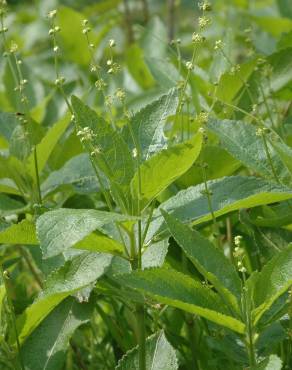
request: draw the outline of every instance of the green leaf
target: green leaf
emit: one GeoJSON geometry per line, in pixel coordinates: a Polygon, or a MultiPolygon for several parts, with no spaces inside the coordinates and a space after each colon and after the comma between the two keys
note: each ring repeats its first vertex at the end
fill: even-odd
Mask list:
{"type": "Polygon", "coordinates": [[[254,302],[255,308],[253,311],[254,322],[257,323],[260,318],[271,306],[275,300],[291,286],[292,282],[292,243],[287,248],[277,254],[263,267],[262,271],[254,275],[248,282],[249,287],[251,287],[252,294],[252,298],[254,302]]]}
{"type": "MultiPolygon", "coordinates": [[[[82,32],[82,21],[86,18],[83,14],[76,11],[71,8],[62,6],[58,10],[58,22],[60,26],[61,30],[60,35],[62,50],[67,59],[84,66],[88,66],[91,59],[90,54],[88,50],[85,36],[82,32]]],[[[92,42],[95,42],[95,36],[93,32],[91,34],[92,42]]]]}
{"type": "Polygon", "coordinates": [[[276,355],[271,355],[263,361],[254,369],[251,370],[281,370],[282,368],[282,360],[276,355]]]}
{"type": "MultiPolygon", "coordinates": [[[[256,135],[257,128],[251,124],[246,123],[242,121],[226,120],[211,120],[208,124],[208,128],[218,136],[224,148],[245,165],[249,168],[266,177],[275,180],[273,169],[266,153],[263,138],[256,135]]],[[[285,182],[291,181],[291,176],[285,165],[283,163],[271,144],[267,140],[267,145],[273,166],[277,176],[281,180],[285,182]]]]}
{"type": "Polygon", "coordinates": [[[292,20],[287,18],[276,17],[266,16],[253,16],[252,19],[265,31],[269,33],[273,36],[278,37],[282,34],[280,33],[288,32],[292,30],[292,20]]]}
{"type": "Polygon", "coordinates": [[[65,265],[54,271],[47,277],[43,291],[40,296],[41,297],[68,292],[73,292],[96,281],[98,277],[102,276],[111,261],[112,255],[106,254],[85,252],[66,262],[65,265]]]}
{"type": "Polygon", "coordinates": [[[39,243],[36,237],[35,226],[31,221],[27,220],[24,220],[17,224],[13,224],[5,229],[0,231],[0,243],[5,244],[12,244],[33,245],[38,245],[39,243]]]}
{"type": "Polygon", "coordinates": [[[214,285],[215,289],[220,293],[223,299],[233,306],[238,313],[239,309],[238,303],[241,297],[241,282],[234,267],[221,251],[217,248],[207,239],[202,236],[199,232],[192,230],[186,225],[183,224],[173,217],[161,209],[162,214],[172,235],[177,242],[201,274],[214,285]]]}
{"type": "Polygon", "coordinates": [[[124,250],[124,246],[115,240],[103,235],[99,235],[95,233],[91,233],[79,242],[73,246],[75,247],[73,248],[78,249],[85,250],[93,252],[101,252],[119,255],[123,254],[124,250]]]}
{"type": "Polygon", "coordinates": [[[86,209],[58,209],[46,213],[39,217],[36,224],[38,239],[39,239],[44,258],[55,256],[73,246],[95,230],[103,231],[103,226],[110,223],[128,220],[130,218],[115,213],[86,209]]]}
{"type": "Polygon", "coordinates": [[[280,157],[281,159],[288,169],[292,177],[292,148],[291,148],[288,146],[282,141],[270,141],[271,144],[280,157]]]}
{"type": "Polygon", "coordinates": [[[0,194],[0,217],[3,216],[1,217],[8,215],[16,213],[18,213],[24,210],[26,206],[21,202],[10,197],[4,194],[0,194]]]}
{"type": "Polygon", "coordinates": [[[71,185],[76,192],[87,193],[95,192],[98,190],[99,186],[96,176],[89,158],[87,154],[83,153],[72,158],[60,169],[56,171],[51,172],[47,179],[42,183],[41,188],[43,195],[46,196],[51,193],[55,191],[60,187],[66,185],[71,185]]]}
{"type": "MultiPolygon", "coordinates": [[[[38,167],[39,173],[43,170],[52,152],[59,140],[69,125],[70,123],[70,117],[68,113],[53,126],[51,127],[43,138],[41,142],[36,146],[37,157],[38,167]]],[[[35,168],[34,157],[33,152],[27,160],[27,167],[29,172],[31,176],[35,178],[35,168]]]]}
{"type": "MultiPolygon", "coordinates": [[[[276,92],[285,87],[292,81],[292,47],[281,50],[269,56],[267,59],[269,63],[272,66],[273,70],[271,78],[270,87],[274,92],[276,92]]],[[[292,25],[292,19],[291,22],[292,25]]]]}
{"type": "Polygon", "coordinates": [[[176,90],[172,89],[167,94],[163,95],[158,99],[142,108],[131,118],[131,122],[123,129],[123,136],[128,145],[133,150],[137,144],[140,152],[140,160],[146,160],[154,154],[159,151],[166,148],[167,144],[165,135],[164,134],[164,128],[167,118],[175,113],[178,105],[178,95],[176,90]],[[136,143],[133,142],[133,138],[131,134],[132,129],[136,143]],[[129,125],[131,125],[131,131],[129,128],[129,125]]]}
{"type": "Polygon", "coordinates": [[[19,125],[19,121],[14,113],[0,112],[0,133],[7,141],[7,143],[10,139],[16,126],[19,125]]]}
{"type": "MultiPolygon", "coordinates": [[[[167,340],[163,331],[161,331],[156,334],[146,339],[146,369],[157,370],[174,370],[178,369],[178,366],[175,351],[167,340]]],[[[138,347],[135,348],[127,352],[122,358],[115,369],[118,370],[139,370],[139,366],[138,347]]]]}
{"type": "MultiPolygon", "coordinates": [[[[199,155],[202,144],[202,134],[197,134],[196,136],[187,142],[181,143],[157,153],[148,160],[140,165],[141,193],[140,201],[142,209],[181,175],[189,169],[199,155]]],[[[139,199],[139,174],[137,170],[131,182],[131,186],[132,194],[134,199],[139,199]]]]}
{"type": "Polygon", "coordinates": [[[277,0],[277,4],[281,14],[284,17],[289,17],[291,20],[292,16],[292,4],[290,0],[277,0]]]}
{"type": "MultiPolygon", "coordinates": [[[[91,284],[95,283],[97,279],[101,277],[109,266],[112,258],[109,254],[89,253],[85,252],[80,255],[67,262],[57,270],[52,272],[47,278],[44,289],[34,303],[25,310],[16,320],[19,337],[19,341],[22,343],[35,329],[46,316],[66,297],[91,284]]],[[[12,338],[11,344],[15,344],[15,338],[12,338]]]]}
{"type": "MultiPolygon", "coordinates": [[[[251,208],[256,206],[278,202],[292,198],[292,190],[286,187],[282,186],[254,177],[231,176],[220,179],[208,181],[207,186],[212,195],[211,197],[212,209],[216,217],[244,208],[251,208]]],[[[159,210],[162,209],[170,213],[179,220],[183,222],[193,222],[193,224],[199,224],[211,220],[212,217],[205,191],[204,183],[179,192],[174,196],[163,203],[153,212],[153,220],[150,226],[147,239],[151,238],[156,234],[165,231],[166,227],[165,222],[159,210]]]]}
{"type": "Polygon", "coordinates": [[[76,299],[69,297],[57,306],[28,338],[22,348],[23,359],[26,370],[55,370],[62,369],[66,356],[65,356],[69,341],[75,330],[81,325],[89,321],[93,306],[91,303],[78,303],[76,299]]]}
{"type": "Polygon", "coordinates": [[[127,194],[129,184],[134,173],[134,162],[130,150],[120,134],[115,130],[102,118],[97,115],[96,112],[91,109],[76,97],[72,96],[72,102],[77,124],[77,129],[81,130],[87,127],[92,130],[94,136],[90,142],[86,141],[84,144],[87,151],[91,153],[93,148],[97,149],[99,153],[92,158],[94,163],[107,177],[111,184],[112,191],[114,192],[116,200],[122,199],[124,208],[128,206],[126,192],[127,194]]]}
{"type": "Polygon", "coordinates": [[[188,276],[180,273],[174,270],[159,268],[133,272],[130,274],[117,276],[119,282],[144,294],[161,303],[176,307],[191,313],[199,315],[220,325],[225,326],[239,333],[244,333],[244,324],[240,321],[228,315],[228,311],[220,297],[209,288],[202,285],[188,276]]]}
{"type": "Polygon", "coordinates": [[[159,267],[163,265],[168,249],[168,241],[165,239],[156,243],[150,244],[145,251],[142,256],[142,265],[143,269],[151,267],[159,267]]]}
{"type": "Polygon", "coordinates": [[[9,151],[11,155],[16,157],[21,161],[25,160],[30,156],[33,149],[35,145],[39,143],[43,137],[44,131],[43,127],[31,119],[29,119],[27,125],[20,124],[16,126],[10,138],[9,143],[9,151]]]}
{"type": "Polygon", "coordinates": [[[177,180],[177,184],[181,185],[182,189],[194,185],[199,184],[204,182],[204,173],[201,168],[196,165],[196,163],[207,163],[208,167],[205,169],[207,180],[215,179],[230,175],[232,174],[241,167],[241,163],[233,157],[223,148],[218,146],[210,145],[204,145],[199,156],[195,164],[183,175],[177,180]]]}
{"type": "Polygon", "coordinates": [[[253,71],[256,64],[254,60],[247,63],[240,65],[240,70],[234,73],[228,72],[224,73],[221,77],[217,88],[216,89],[216,96],[222,101],[231,103],[235,98],[238,94],[240,90],[243,86],[245,81],[247,81],[253,71]]]}
{"type": "Polygon", "coordinates": [[[132,44],[131,46],[127,48],[126,55],[126,63],[129,70],[135,81],[144,89],[148,89],[154,86],[155,82],[144,60],[143,50],[136,44],[132,44]]]}

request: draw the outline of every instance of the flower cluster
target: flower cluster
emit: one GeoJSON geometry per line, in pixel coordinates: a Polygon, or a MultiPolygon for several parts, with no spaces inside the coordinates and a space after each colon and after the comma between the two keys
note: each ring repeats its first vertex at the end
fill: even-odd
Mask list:
{"type": "Polygon", "coordinates": [[[93,132],[89,127],[84,127],[84,128],[80,130],[77,132],[77,136],[81,137],[80,138],[80,141],[83,142],[88,141],[92,141],[95,137],[96,136],[93,132]]]}

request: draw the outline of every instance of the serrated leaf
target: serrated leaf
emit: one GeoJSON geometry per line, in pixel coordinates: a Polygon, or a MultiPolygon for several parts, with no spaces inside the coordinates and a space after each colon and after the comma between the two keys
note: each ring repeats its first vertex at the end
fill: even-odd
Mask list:
{"type": "Polygon", "coordinates": [[[129,124],[135,137],[136,144],[139,146],[141,160],[146,160],[159,151],[166,148],[166,138],[164,134],[164,126],[169,115],[173,115],[176,111],[178,103],[178,94],[173,88],[169,93],[162,96],[153,102],[147,105],[140,110],[131,118],[131,122],[123,129],[123,136],[131,150],[135,149],[135,144],[130,131],[129,124]]]}
{"type": "Polygon", "coordinates": [[[12,244],[33,245],[38,245],[39,243],[36,236],[35,224],[28,220],[24,220],[16,224],[13,224],[5,229],[0,231],[0,243],[5,244],[12,244]]]}
{"type": "MultiPolygon", "coordinates": [[[[162,331],[146,339],[146,369],[153,370],[176,370],[178,367],[175,351],[167,340],[163,331],[162,331]]],[[[115,370],[139,370],[138,348],[136,346],[135,348],[127,352],[119,362],[115,370]]]]}
{"type": "MultiPolygon", "coordinates": [[[[87,286],[96,282],[97,279],[101,277],[109,266],[112,258],[109,254],[91,253],[84,252],[80,255],[75,257],[57,270],[52,272],[47,278],[44,289],[34,303],[30,306],[18,317],[16,321],[19,340],[22,343],[35,329],[46,316],[64,299],[70,295],[87,286]]],[[[12,338],[11,343],[15,345],[15,338],[12,338]]]]}
{"type": "Polygon", "coordinates": [[[252,275],[252,279],[247,281],[249,287],[252,292],[252,297],[255,307],[252,313],[254,319],[254,323],[257,323],[260,318],[271,306],[275,300],[287,290],[292,284],[292,243],[288,247],[277,254],[265,265],[261,271],[256,274],[252,275]]]}
{"type": "Polygon", "coordinates": [[[291,181],[291,176],[287,168],[283,163],[272,145],[267,140],[267,144],[274,170],[271,165],[268,157],[266,153],[263,138],[257,135],[256,134],[257,128],[251,124],[246,123],[242,121],[226,120],[211,120],[208,124],[208,128],[217,135],[225,149],[241,162],[249,168],[255,171],[265,177],[276,181],[275,176],[273,171],[275,170],[277,177],[284,182],[288,182],[291,181]]]}
{"type": "Polygon", "coordinates": [[[87,209],[58,209],[46,213],[39,217],[36,224],[38,240],[39,239],[44,258],[55,256],[73,246],[95,230],[103,231],[102,227],[107,224],[124,221],[130,218],[116,213],[114,213],[87,209]]]}
{"type": "Polygon", "coordinates": [[[63,167],[56,171],[51,172],[45,181],[42,183],[41,188],[43,195],[45,196],[53,192],[62,186],[67,185],[71,185],[76,192],[87,193],[94,192],[98,191],[99,187],[98,181],[95,173],[89,158],[87,154],[83,153],[70,159],[63,167]]]}
{"type": "Polygon", "coordinates": [[[187,142],[181,143],[157,153],[148,160],[140,165],[141,193],[139,195],[139,174],[137,170],[131,182],[131,190],[134,199],[140,199],[141,208],[143,209],[146,205],[180,176],[188,170],[197,158],[200,152],[202,144],[202,134],[197,134],[196,136],[187,142]]]}
{"type": "Polygon", "coordinates": [[[173,270],[161,268],[155,268],[136,272],[136,271],[126,275],[118,275],[119,282],[126,286],[135,289],[144,294],[161,303],[176,307],[191,313],[199,315],[220,325],[225,326],[239,333],[244,333],[244,324],[233,317],[229,316],[229,312],[220,297],[209,288],[192,279],[188,276],[173,270]]]}
{"type": "MultiPolygon", "coordinates": [[[[231,176],[220,179],[208,181],[207,186],[212,195],[211,197],[212,209],[216,217],[223,215],[242,208],[251,208],[261,205],[274,203],[292,198],[292,189],[254,177],[231,176]]],[[[160,205],[153,213],[153,220],[150,226],[147,239],[166,230],[166,226],[159,209],[162,209],[170,213],[179,220],[183,222],[191,222],[196,225],[212,219],[212,217],[207,198],[204,191],[205,190],[204,183],[181,191],[171,198],[160,205]]]]}
{"type": "Polygon", "coordinates": [[[217,248],[207,239],[203,237],[200,233],[195,230],[191,230],[188,226],[183,224],[172,216],[161,210],[163,216],[172,235],[179,245],[201,274],[212,283],[223,299],[227,301],[235,309],[238,314],[239,310],[239,306],[238,303],[241,297],[241,282],[234,267],[221,251],[217,248]]]}
{"type": "Polygon", "coordinates": [[[93,306],[91,303],[78,303],[76,299],[69,297],[57,306],[28,338],[22,348],[23,360],[26,370],[56,370],[61,369],[65,361],[65,356],[69,341],[75,330],[81,325],[89,321],[93,306]]]}

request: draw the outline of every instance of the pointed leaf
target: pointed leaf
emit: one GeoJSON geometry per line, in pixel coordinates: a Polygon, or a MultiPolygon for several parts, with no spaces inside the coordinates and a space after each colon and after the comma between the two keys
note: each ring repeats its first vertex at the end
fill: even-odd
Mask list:
{"type": "Polygon", "coordinates": [[[44,214],[38,218],[36,226],[38,238],[41,246],[44,258],[51,257],[63,252],[85,238],[88,235],[95,230],[103,231],[102,227],[107,224],[114,222],[124,221],[130,218],[119,214],[108,212],[94,210],[72,209],[58,209],[44,214]]]}
{"type": "Polygon", "coordinates": [[[51,172],[47,179],[42,183],[41,188],[44,197],[57,189],[61,186],[66,185],[71,185],[76,192],[88,193],[97,191],[99,187],[98,181],[95,173],[89,158],[88,154],[83,153],[70,159],[63,167],[56,171],[51,172]]]}
{"type": "MultiPolygon", "coordinates": [[[[178,366],[175,351],[172,347],[167,340],[163,331],[162,331],[146,339],[146,369],[153,370],[174,370],[178,369],[178,366]]],[[[139,366],[138,347],[135,348],[127,352],[119,362],[115,370],[139,370],[139,366]]]]}
{"type": "Polygon", "coordinates": [[[217,248],[207,239],[203,237],[200,233],[195,230],[191,230],[188,226],[183,224],[172,216],[161,210],[163,216],[172,235],[177,242],[198,270],[206,279],[210,281],[226,301],[228,302],[239,312],[238,302],[241,296],[241,282],[234,267],[221,251],[217,248]]]}
{"type": "Polygon", "coordinates": [[[275,255],[263,268],[261,272],[251,276],[252,278],[248,284],[253,292],[252,297],[256,308],[254,309],[253,313],[255,324],[259,320],[262,315],[267,311],[279,296],[289,289],[292,284],[292,243],[287,248],[275,255]]]}
{"type": "MultiPolygon", "coordinates": [[[[224,148],[232,154],[236,158],[249,168],[255,171],[265,177],[275,180],[275,177],[268,157],[266,153],[263,138],[256,135],[257,128],[251,124],[246,123],[242,121],[224,120],[211,120],[208,124],[208,128],[218,136],[224,148]]],[[[271,144],[267,140],[267,145],[274,169],[278,178],[284,182],[291,181],[291,176],[287,168],[283,163],[281,159],[271,144]]]]}
{"type": "MultiPolygon", "coordinates": [[[[207,184],[209,190],[212,194],[211,199],[212,209],[216,217],[223,215],[242,208],[249,208],[281,201],[292,198],[292,190],[284,186],[277,185],[255,177],[230,176],[221,179],[208,181],[207,184]]],[[[150,226],[148,234],[148,240],[156,234],[166,230],[166,225],[160,211],[161,208],[170,213],[179,220],[183,222],[193,222],[193,224],[198,224],[212,219],[212,217],[205,192],[204,183],[181,191],[165,202],[160,205],[153,215],[153,221],[150,226]]]]}
{"type": "MultiPolygon", "coordinates": [[[[140,166],[141,186],[141,208],[143,208],[162,191],[190,168],[198,156],[200,152],[202,144],[202,135],[198,134],[193,138],[185,143],[181,143],[157,153],[140,166]]],[[[139,175],[137,170],[131,182],[131,188],[134,199],[139,199],[139,175]]]]}
{"type": "Polygon", "coordinates": [[[66,356],[65,356],[69,341],[75,330],[81,325],[89,321],[92,310],[92,304],[88,303],[77,303],[76,299],[69,297],[57,306],[28,338],[22,348],[23,359],[26,370],[33,370],[37,369],[42,370],[55,370],[62,369],[66,356]]]}
{"type": "Polygon", "coordinates": [[[126,286],[135,289],[161,303],[176,307],[189,312],[199,315],[220,325],[225,326],[239,333],[244,333],[244,324],[240,321],[230,316],[228,311],[220,297],[209,288],[204,286],[191,278],[174,270],[159,268],[152,269],[134,272],[130,274],[117,276],[119,282],[126,286]]]}
{"type": "MultiPolygon", "coordinates": [[[[95,283],[97,279],[101,277],[109,266],[112,258],[109,254],[89,253],[86,252],[68,261],[63,266],[49,275],[45,283],[45,287],[39,296],[32,305],[27,308],[17,319],[17,329],[19,337],[19,341],[22,343],[35,329],[46,316],[65,298],[83,288],[91,284],[95,283]]],[[[15,344],[15,338],[12,338],[11,344],[15,344]]]]}
{"type": "Polygon", "coordinates": [[[172,89],[168,94],[162,96],[158,99],[144,107],[131,118],[131,122],[124,128],[123,135],[129,147],[133,150],[135,146],[129,127],[131,124],[131,129],[135,137],[136,143],[139,147],[141,158],[142,160],[146,160],[155,153],[166,148],[166,138],[164,134],[164,127],[168,116],[175,114],[178,103],[178,96],[176,90],[172,89]]]}

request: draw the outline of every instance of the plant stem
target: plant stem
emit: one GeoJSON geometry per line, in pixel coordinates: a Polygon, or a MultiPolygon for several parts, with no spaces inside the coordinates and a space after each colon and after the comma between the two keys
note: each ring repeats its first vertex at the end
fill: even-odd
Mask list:
{"type": "Polygon", "coordinates": [[[169,41],[172,41],[174,39],[175,33],[175,0],[168,0],[168,35],[169,41]]]}
{"type": "Polygon", "coordinates": [[[149,13],[148,4],[147,0],[141,0],[143,9],[144,22],[147,23],[149,19],[149,13]]]}
{"type": "Polygon", "coordinates": [[[267,143],[266,136],[265,138],[265,133],[263,133],[262,136],[264,147],[268,160],[269,163],[273,174],[276,181],[276,182],[280,184],[280,181],[277,174],[273,164],[269,149],[267,143]]]}
{"type": "Polygon", "coordinates": [[[14,332],[15,332],[16,341],[18,354],[19,363],[20,363],[21,370],[25,370],[25,369],[21,353],[21,349],[19,340],[16,322],[15,310],[14,309],[13,303],[10,296],[9,292],[9,288],[7,285],[7,277],[4,273],[3,268],[1,263],[0,262],[1,277],[3,281],[6,293],[7,301],[12,320],[14,332]]]}
{"type": "Polygon", "coordinates": [[[127,33],[128,43],[130,44],[134,42],[134,35],[132,25],[132,18],[128,2],[128,0],[124,0],[124,8],[125,24],[127,33]]]}
{"type": "Polygon", "coordinates": [[[146,370],[146,342],[145,321],[145,312],[144,305],[142,304],[137,304],[136,307],[136,316],[138,327],[138,335],[139,355],[139,370],[146,370]]]}
{"type": "Polygon", "coordinates": [[[38,166],[37,153],[37,149],[35,145],[34,149],[33,154],[34,152],[34,162],[35,170],[36,182],[38,194],[38,201],[41,206],[42,203],[42,198],[40,184],[39,173],[38,166]]]}

